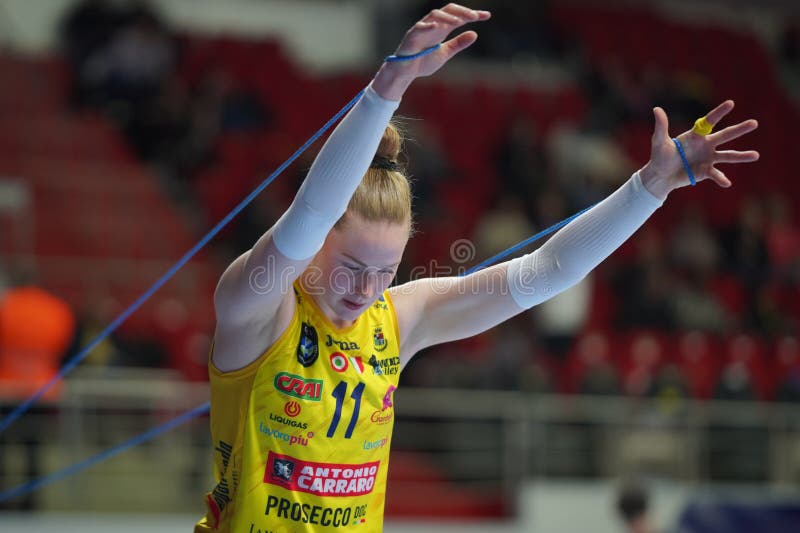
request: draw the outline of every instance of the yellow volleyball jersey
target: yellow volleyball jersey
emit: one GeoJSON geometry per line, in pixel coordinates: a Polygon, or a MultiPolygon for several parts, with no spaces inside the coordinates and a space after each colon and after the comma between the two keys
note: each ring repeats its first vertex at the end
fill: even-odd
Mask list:
{"type": "Polygon", "coordinates": [[[216,485],[206,498],[207,514],[195,527],[195,532],[219,531],[241,533],[354,531],[373,532],[382,529],[389,451],[393,421],[393,394],[398,384],[400,368],[398,327],[394,308],[387,291],[347,329],[337,329],[295,281],[296,310],[288,328],[258,360],[238,371],[222,373],[209,363],[212,401],[210,417],[216,485]]]}

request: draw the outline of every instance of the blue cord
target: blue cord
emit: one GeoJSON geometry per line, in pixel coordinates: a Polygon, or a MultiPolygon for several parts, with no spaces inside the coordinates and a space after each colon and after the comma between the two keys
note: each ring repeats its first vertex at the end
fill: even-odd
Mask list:
{"type": "Polygon", "coordinates": [[[54,377],[29,398],[17,407],[0,422],[0,434],[6,429],[59,381],[84,359],[95,346],[104,340],[162,286],[259,194],[283,171],[359,100],[364,93],[363,89],[343,108],[309,139],[288,159],[218,223],[192,248],[172,267],[81,351],[64,365],[54,377]]]}
{"type": "Polygon", "coordinates": [[[399,62],[410,61],[424,56],[432,53],[440,48],[441,44],[440,43],[435,45],[421,51],[417,53],[409,55],[390,55],[384,58],[384,62],[399,62]]]}
{"type": "Polygon", "coordinates": [[[0,502],[25,495],[40,488],[70,476],[106,459],[110,458],[128,449],[148,441],[157,436],[196,417],[207,413],[210,408],[210,402],[205,403],[163,424],[153,428],[101,453],[48,475],[28,482],[13,488],[0,492],[0,502]]]}
{"type": "Polygon", "coordinates": [[[695,177],[692,171],[687,159],[681,143],[677,138],[673,138],[672,140],[676,146],[684,167],[687,173],[690,182],[692,186],[696,185],[695,177]]]}
{"type": "MultiPolygon", "coordinates": [[[[364,92],[362,90],[288,159],[215,226],[163,276],[80,352],[65,365],[59,373],[30,398],[18,407],[0,423],[0,433],[4,430],[72,369],[84,359],[91,349],[101,342],[134,312],[180,268],[207,243],[287,167],[360,99],[364,92]]],[[[0,493],[0,502],[32,492],[40,488],[65,478],[137,445],[148,441],[169,430],[209,411],[210,405],[208,402],[161,425],[151,429],[120,444],[85,460],[46,476],[31,481],[0,493]]],[[[471,274],[558,230],[594,206],[590,206],[562,221],[503,251],[467,270],[463,275],[471,274]]],[[[685,158],[678,140],[674,139],[685,163],[685,158]]],[[[419,53],[422,54],[431,53],[436,46],[419,53]]]]}
{"type": "MultiPolygon", "coordinates": [[[[208,402],[166,423],[151,429],[120,444],[85,460],[56,472],[0,493],[0,502],[32,492],[42,487],[58,481],[116,455],[130,448],[147,441],[191,419],[204,414],[208,411],[210,406],[208,402]]],[[[558,230],[590,209],[595,206],[590,206],[562,221],[507,249],[471,268],[461,275],[468,275],[488,266],[530,244],[537,240],[558,230]]]]}
{"type": "MultiPolygon", "coordinates": [[[[171,420],[134,437],[118,445],[75,464],[53,473],[39,478],[0,493],[0,502],[24,495],[45,486],[70,476],[128,449],[148,441],[169,430],[209,411],[210,405],[207,401],[206,403],[171,420]]],[[[562,221],[546,229],[467,270],[463,275],[467,275],[486,267],[526,246],[539,239],[556,231],[595,206],[590,206],[562,221]]]]}

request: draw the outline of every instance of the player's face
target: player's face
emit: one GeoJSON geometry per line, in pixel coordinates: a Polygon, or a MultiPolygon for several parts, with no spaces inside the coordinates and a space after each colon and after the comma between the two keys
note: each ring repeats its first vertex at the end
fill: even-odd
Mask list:
{"type": "Polygon", "coordinates": [[[315,297],[325,310],[344,322],[352,322],[372,304],[391,283],[395,275],[409,237],[408,224],[363,221],[359,216],[348,215],[343,225],[330,231],[324,246],[314,261],[322,278],[312,284],[322,289],[315,297]]]}

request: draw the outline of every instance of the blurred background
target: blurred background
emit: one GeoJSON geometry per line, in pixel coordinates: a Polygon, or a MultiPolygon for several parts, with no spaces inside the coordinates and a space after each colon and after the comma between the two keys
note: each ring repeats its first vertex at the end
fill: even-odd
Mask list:
{"type": "MultiPolygon", "coordinates": [[[[419,232],[410,243],[397,280],[463,270],[604,197],[648,160],[653,106],[666,108],[674,135],[725,98],[738,103],[727,124],[756,117],[761,128],[733,147],[759,149],[759,163],[725,170],[735,185],[724,192],[708,183],[678,191],[636,235],[578,286],[483,335],[426,350],[405,369],[399,389],[388,491],[386,531],[397,531],[668,532],[798,531],[800,520],[800,230],[796,162],[800,97],[800,5],[791,0],[496,1],[463,3],[494,12],[475,45],[434,77],[416,82],[401,105],[419,232]]],[[[415,19],[441,4],[423,1],[121,0],[0,0],[0,402],[4,415],[39,387],[153,283],[206,232],[362,88],[415,19]]],[[[213,289],[226,264],[253,244],[286,208],[320,146],[318,142],[57,387],[0,437],[0,489],[10,488],[86,458],[205,401],[213,289]]],[[[203,495],[213,486],[208,418],[201,418],[107,462],[29,495],[0,503],[0,529],[80,531],[188,531],[204,511],[203,495]]]]}

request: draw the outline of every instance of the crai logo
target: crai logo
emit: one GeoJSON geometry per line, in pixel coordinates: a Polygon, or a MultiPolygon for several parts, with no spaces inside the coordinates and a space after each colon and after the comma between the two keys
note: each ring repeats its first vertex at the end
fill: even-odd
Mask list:
{"type": "Polygon", "coordinates": [[[275,388],[283,394],[303,400],[319,402],[321,398],[323,387],[323,381],[318,379],[308,379],[286,372],[281,372],[275,376],[274,383],[275,388]]]}

